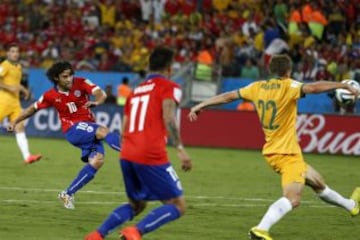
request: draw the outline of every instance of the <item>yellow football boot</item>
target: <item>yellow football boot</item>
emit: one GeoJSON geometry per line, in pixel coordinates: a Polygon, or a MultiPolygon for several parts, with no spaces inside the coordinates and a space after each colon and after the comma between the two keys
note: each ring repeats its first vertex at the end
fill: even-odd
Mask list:
{"type": "Polygon", "coordinates": [[[354,200],[356,205],[355,206],[351,211],[350,209],[350,212],[351,216],[355,216],[359,215],[360,210],[359,206],[360,200],[360,187],[357,187],[353,192],[350,198],[354,200]]]}
{"type": "Polygon", "coordinates": [[[248,234],[249,238],[249,239],[254,240],[273,240],[273,238],[271,238],[268,232],[263,230],[260,230],[255,227],[251,228],[251,229],[248,234]]]}

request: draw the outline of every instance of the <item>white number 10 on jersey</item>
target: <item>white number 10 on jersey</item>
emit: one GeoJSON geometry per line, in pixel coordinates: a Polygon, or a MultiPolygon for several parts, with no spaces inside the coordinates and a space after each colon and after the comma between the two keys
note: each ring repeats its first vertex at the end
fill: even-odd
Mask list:
{"type": "Polygon", "coordinates": [[[73,113],[77,111],[77,107],[75,103],[73,102],[70,102],[66,103],[66,104],[68,108],[70,113],[73,113]]]}

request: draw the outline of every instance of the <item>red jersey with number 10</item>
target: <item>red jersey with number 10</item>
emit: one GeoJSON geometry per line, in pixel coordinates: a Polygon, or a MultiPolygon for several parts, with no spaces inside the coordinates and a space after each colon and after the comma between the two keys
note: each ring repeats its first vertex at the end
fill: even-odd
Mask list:
{"type": "Polygon", "coordinates": [[[99,88],[97,85],[93,84],[90,80],[77,77],[73,77],[73,84],[69,92],[62,92],[55,88],[53,88],[47,91],[34,103],[34,107],[38,110],[51,107],[55,107],[59,115],[61,122],[62,127],[62,131],[65,132],[73,125],[78,122],[82,121],[89,122],[95,122],[93,114],[89,108],[85,108],[85,103],[89,101],[89,97],[93,92],[94,90],[99,88]]]}
{"type": "Polygon", "coordinates": [[[163,120],[163,114],[162,107],[164,99],[170,99],[179,104],[181,97],[181,90],[178,84],[167,79],[160,75],[151,75],[147,80],[136,87],[127,99],[124,109],[124,114],[128,120],[123,133],[121,158],[138,163],[150,165],[158,165],[168,163],[169,161],[166,150],[167,138],[167,130],[163,120]]]}

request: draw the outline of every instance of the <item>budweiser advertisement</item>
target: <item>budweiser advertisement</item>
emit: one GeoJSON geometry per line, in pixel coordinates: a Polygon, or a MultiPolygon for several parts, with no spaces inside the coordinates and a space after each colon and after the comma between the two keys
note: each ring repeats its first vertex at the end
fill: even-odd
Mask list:
{"type": "MultiPolygon", "coordinates": [[[[250,149],[261,149],[264,143],[264,136],[261,129],[260,123],[255,112],[222,111],[220,110],[208,110],[201,113],[198,120],[194,122],[190,122],[186,117],[190,109],[183,109],[181,115],[181,126],[182,136],[185,144],[192,146],[215,147],[250,149]]],[[[299,114],[297,121],[297,131],[300,144],[304,152],[352,155],[360,155],[360,116],[347,116],[335,115],[313,114],[299,114]]]]}

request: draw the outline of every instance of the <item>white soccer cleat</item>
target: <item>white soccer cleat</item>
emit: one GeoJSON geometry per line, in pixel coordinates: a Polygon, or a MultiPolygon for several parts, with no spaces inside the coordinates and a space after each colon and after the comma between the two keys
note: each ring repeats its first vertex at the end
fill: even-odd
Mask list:
{"type": "Polygon", "coordinates": [[[75,209],[75,205],[74,204],[75,202],[74,195],[70,195],[65,191],[63,191],[58,194],[58,198],[63,202],[65,208],[68,209],[75,209]]]}

